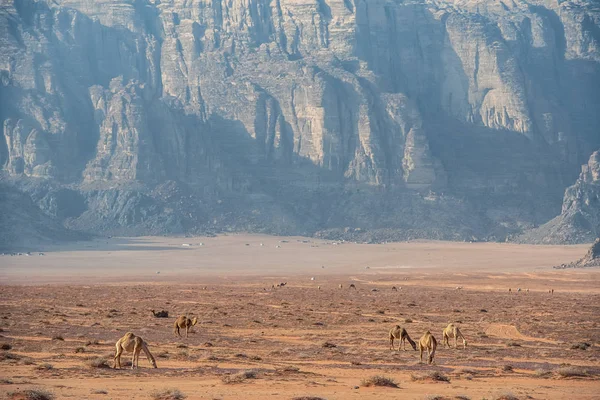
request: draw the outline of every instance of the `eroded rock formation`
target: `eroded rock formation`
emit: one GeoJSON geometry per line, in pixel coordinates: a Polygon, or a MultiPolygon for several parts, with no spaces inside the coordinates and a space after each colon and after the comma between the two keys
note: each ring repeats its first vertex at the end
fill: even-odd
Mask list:
{"type": "Polygon", "coordinates": [[[600,10],[593,0],[562,2],[546,0],[485,1],[293,0],[168,0],[113,1],[109,0],[21,0],[4,2],[0,9],[0,115],[3,131],[0,153],[5,179],[31,192],[27,179],[44,179],[80,192],[87,211],[63,221],[82,230],[89,226],[134,233],[197,229],[255,229],[260,231],[310,233],[324,229],[356,228],[417,230],[416,236],[428,236],[441,210],[454,210],[446,237],[499,237],[546,221],[558,212],[561,191],[575,177],[577,167],[600,143],[600,41],[600,10]],[[314,201],[325,192],[335,204],[347,204],[346,210],[335,210],[336,218],[312,211],[300,201],[314,201]],[[358,210],[364,196],[348,195],[360,189],[375,197],[386,190],[388,201],[380,210],[358,210]],[[173,208],[155,193],[167,182],[173,182],[190,197],[174,200],[173,208]],[[433,206],[431,225],[411,215],[433,206]],[[140,216],[131,218],[132,206],[140,216]]]}

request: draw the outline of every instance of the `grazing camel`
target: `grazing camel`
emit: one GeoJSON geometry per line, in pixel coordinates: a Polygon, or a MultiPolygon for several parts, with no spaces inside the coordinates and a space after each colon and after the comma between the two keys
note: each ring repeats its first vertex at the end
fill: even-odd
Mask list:
{"type": "Polygon", "coordinates": [[[392,288],[392,291],[397,291],[398,290],[394,285],[392,288]]]}
{"type": "Polygon", "coordinates": [[[123,352],[133,352],[132,365],[132,369],[138,368],[139,362],[139,355],[142,350],[154,368],[157,368],[156,361],[150,352],[146,343],[141,337],[137,336],[130,332],[128,332],[116,342],[116,353],[114,359],[114,364],[113,368],[121,368],[121,364],[120,359],[123,352]]]}
{"type": "Polygon", "coordinates": [[[157,318],[168,318],[168,311],[163,310],[158,312],[155,312],[155,310],[151,310],[152,314],[157,318]]]}
{"type": "Polygon", "coordinates": [[[181,329],[185,328],[186,338],[188,337],[188,333],[190,328],[197,324],[197,317],[193,317],[195,318],[193,320],[188,318],[184,315],[178,317],[174,324],[174,331],[175,335],[181,337],[180,330],[181,329]]]}
{"type": "Polygon", "coordinates": [[[398,345],[398,351],[400,351],[401,344],[403,344],[403,349],[405,352],[405,346],[407,339],[411,346],[412,346],[413,350],[417,350],[416,343],[411,339],[406,330],[398,325],[397,325],[389,331],[390,347],[391,350],[394,350],[394,339],[399,339],[400,341],[398,345]]]}
{"type": "Polygon", "coordinates": [[[433,335],[428,331],[419,339],[420,360],[422,364],[423,350],[427,350],[428,355],[427,360],[428,360],[428,364],[432,364],[434,359],[435,352],[437,347],[437,341],[433,335]]]}
{"type": "Polygon", "coordinates": [[[350,284],[349,288],[351,289],[355,289],[356,291],[356,287],[355,284],[350,284]]]}
{"type": "Polygon", "coordinates": [[[462,334],[459,328],[452,323],[450,323],[443,331],[443,344],[445,348],[446,344],[449,348],[451,347],[449,343],[449,338],[454,338],[455,349],[457,346],[457,339],[458,337],[462,338],[463,344],[463,348],[466,348],[467,344],[466,340],[462,334]]]}
{"type": "Polygon", "coordinates": [[[343,289],[343,285],[341,284],[339,284],[339,289],[343,289]]]}

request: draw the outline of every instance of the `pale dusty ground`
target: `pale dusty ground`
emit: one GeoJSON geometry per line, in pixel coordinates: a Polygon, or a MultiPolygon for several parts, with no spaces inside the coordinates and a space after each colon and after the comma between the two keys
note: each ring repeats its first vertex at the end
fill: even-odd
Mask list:
{"type": "Polygon", "coordinates": [[[150,399],[153,389],[177,388],[191,399],[287,399],[309,395],[330,399],[422,399],[441,394],[447,398],[496,399],[508,391],[520,399],[598,399],[600,391],[600,270],[553,270],[551,266],[580,258],[588,246],[538,246],[428,242],[394,243],[382,245],[339,244],[303,238],[283,238],[248,235],[235,235],[215,238],[116,238],[41,249],[29,256],[0,256],[0,342],[12,348],[0,351],[0,393],[6,397],[8,393],[39,386],[53,392],[57,398],[150,399]],[[146,338],[160,368],[153,370],[142,353],[138,371],[91,368],[88,360],[105,356],[111,365],[115,341],[129,330],[146,338]],[[420,365],[418,351],[390,351],[386,332],[396,324],[404,325],[415,341],[428,328],[439,341],[435,366],[420,365]],[[469,341],[467,349],[442,349],[441,331],[450,320],[457,323],[469,341]],[[200,321],[188,339],[175,337],[171,329],[175,316],[185,313],[198,316],[200,321]],[[380,374],[398,381],[400,388],[359,387],[363,378],[380,374]],[[450,382],[412,381],[412,375],[417,375],[436,370],[449,378],[450,382]],[[246,370],[255,370],[258,377],[227,385],[222,378],[246,370]],[[563,378],[558,371],[568,365],[581,367],[588,376],[563,378]],[[168,310],[172,318],[153,318],[149,309],[168,310]],[[583,342],[591,344],[587,350],[571,349],[571,345],[583,342]],[[289,282],[284,288],[271,289],[272,283],[289,282]],[[322,347],[327,340],[337,347],[322,347]],[[357,291],[346,287],[355,282],[357,291]]]}

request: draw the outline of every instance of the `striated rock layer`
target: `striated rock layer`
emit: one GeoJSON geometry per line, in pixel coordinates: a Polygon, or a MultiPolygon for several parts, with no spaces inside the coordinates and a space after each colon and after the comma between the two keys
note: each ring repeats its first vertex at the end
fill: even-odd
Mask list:
{"type": "Polygon", "coordinates": [[[394,238],[429,237],[457,239],[499,238],[546,221],[559,212],[561,191],[576,175],[578,167],[600,143],[600,9],[594,0],[560,1],[414,0],[138,0],[13,0],[0,4],[0,159],[4,180],[26,191],[44,211],[75,229],[128,234],[195,232],[244,229],[279,233],[330,234],[391,230],[394,238]],[[80,212],[69,216],[54,214],[58,203],[69,209],[72,200],[80,212]],[[76,195],[53,198],[64,189],[76,195]]]}

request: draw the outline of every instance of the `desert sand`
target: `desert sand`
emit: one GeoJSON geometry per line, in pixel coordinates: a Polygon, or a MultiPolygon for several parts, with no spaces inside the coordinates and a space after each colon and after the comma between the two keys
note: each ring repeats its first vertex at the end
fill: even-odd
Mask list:
{"type": "MultiPolygon", "coordinates": [[[[600,391],[600,269],[554,270],[551,266],[579,259],[588,246],[536,246],[487,243],[414,242],[373,245],[336,242],[297,237],[275,237],[252,235],[234,235],[211,238],[113,238],[33,249],[30,256],[0,256],[0,345],[0,393],[7,397],[38,388],[54,393],[55,398],[121,399],[154,399],[157,391],[176,388],[190,399],[291,399],[308,395],[328,399],[442,399],[497,399],[509,396],[520,399],[598,399],[600,391]],[[138,369],[112,370],[115,342],[129,330],[145,338],[159,366],[154,370],[142,352],[138,369]],[[415,342],[428,329],[439,340],[434,365],[420,364],[418,351],[389,350],[388,330],[397,324],[405,327],[415,342]],[[468,341],[468,348],[442,348],[442,330],[450,321],[458,325],[468,341]],[[174,336],[173,323],[179,314],[199,317],[188,339],[174,336]],[[363,380],[378,375],[394,380],[399,387],[365,386],[363,380]],[[149,310],[169,310],[169,318],[155,318],[149,310]]],[[[131,354],[125,354],[122,361],[131,361],[131,354]]]]}

